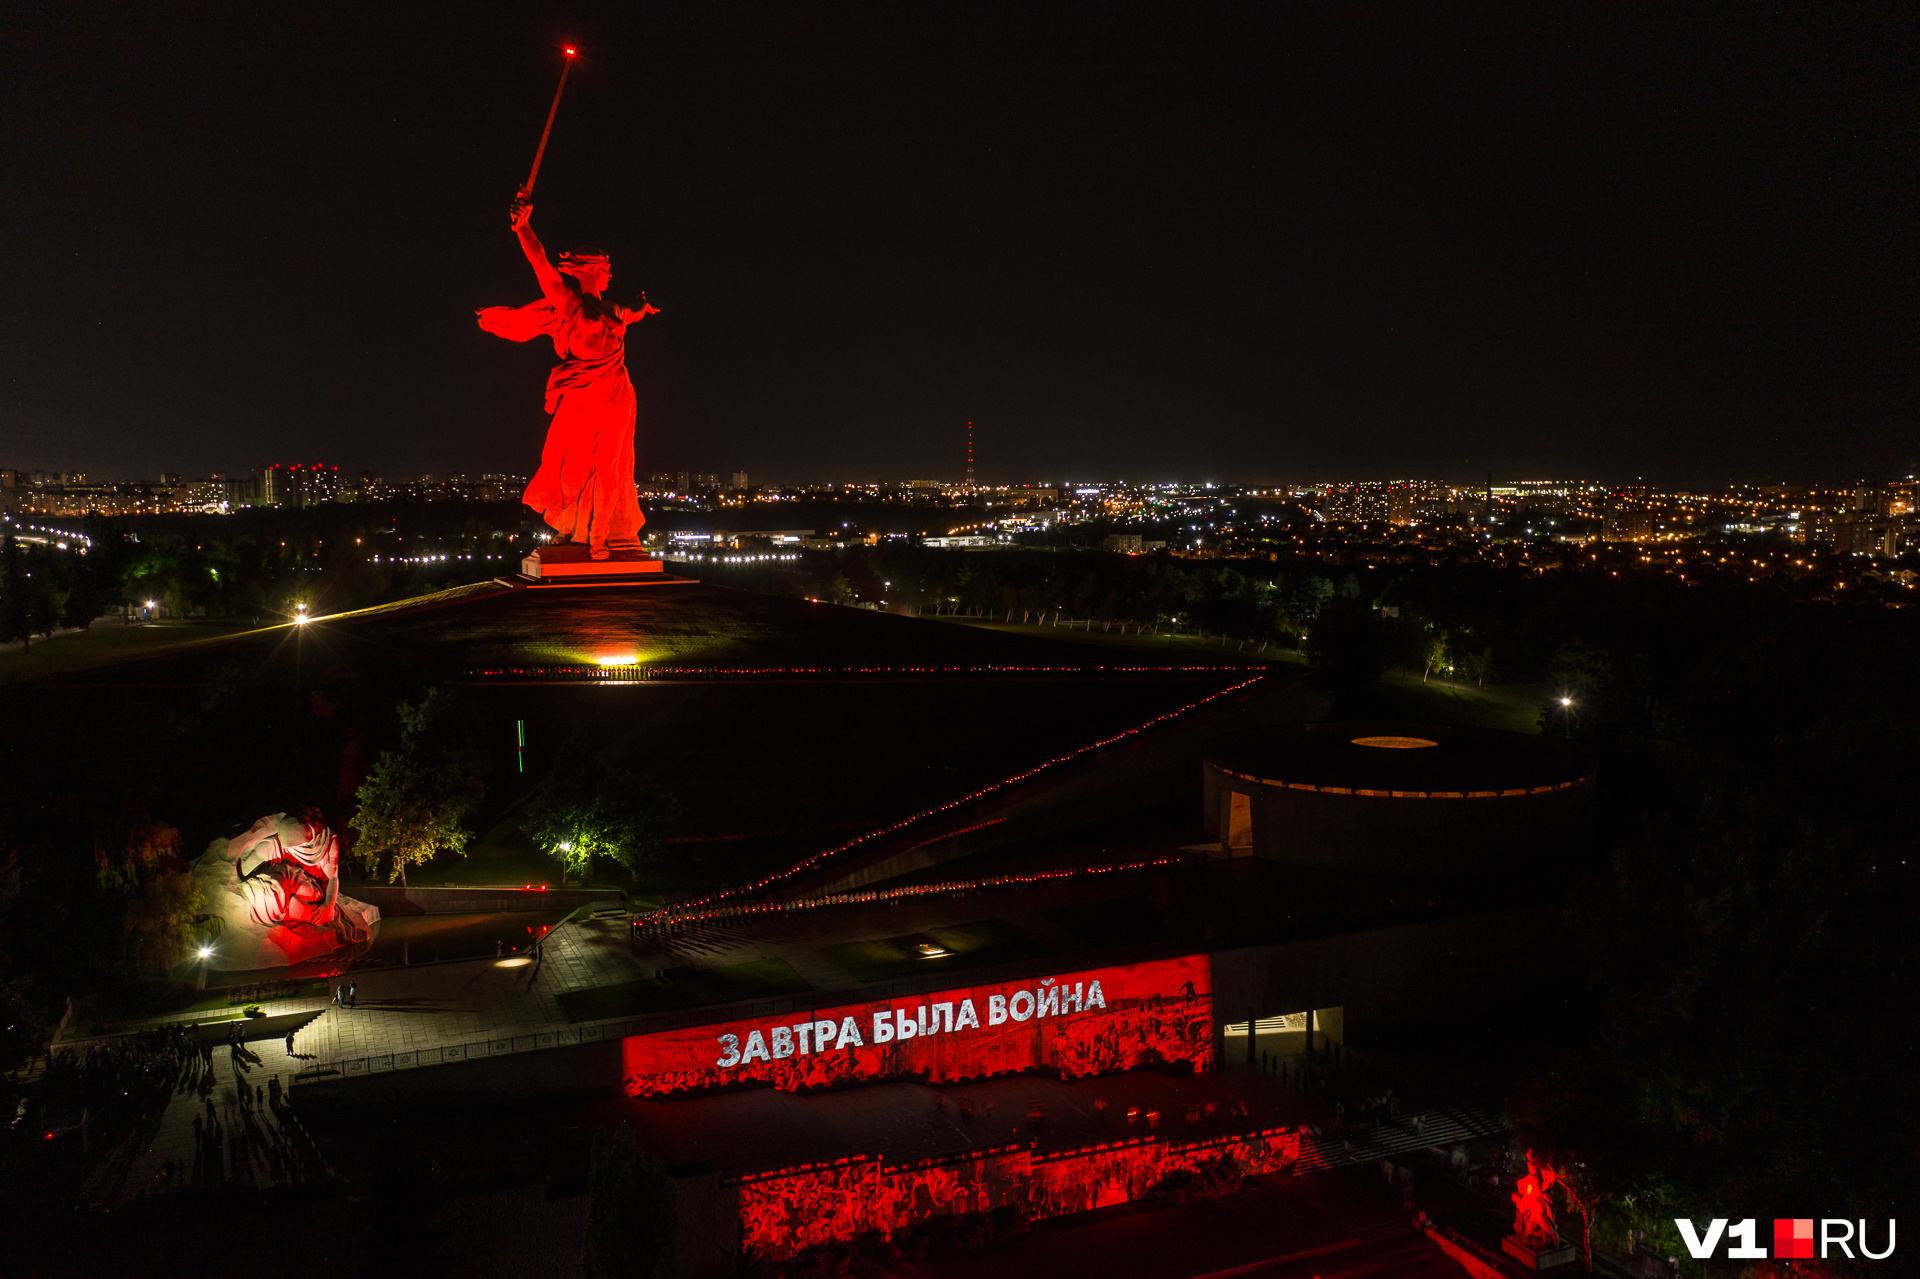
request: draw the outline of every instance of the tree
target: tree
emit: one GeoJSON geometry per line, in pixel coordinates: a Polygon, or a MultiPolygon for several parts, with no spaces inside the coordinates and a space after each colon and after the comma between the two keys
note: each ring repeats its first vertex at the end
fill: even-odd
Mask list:
{"type": "Polygon", "coordinates": [[[1314,623],[1310,635],[1310,646],[1327,681],[1337,694],[1349,694],[1367,689],[1378,682],[1388,657],[1389,637],[1377,619],[1370,603],[1362,598],[1344,596],[1326,606],[1314,623]]]}
{"type": "Polygon", "coordinates": [[[1613,670],[1612,660],[1608,650],[1573,640],[1561,645],[1548,663],[1548,680],[1566,695],[1592,697],[1607,689],[1613,670]]]}
{"type": "Polygon", "coordinates": [[[1444,674],[1452,671],[1453,662],[1450,645],[1450,633],[1445,628],[1436,628],[1423,637],[1423,657],[1424,665],[1422,682],[1425,683],[1436,669],[1444,674]]]}
{"type": "Polygon", "coordinates": [[[669,806],[649,785],[616,777],[578,743],[569,743],[562,753],[544,797],[537,803],[527,828],[538,848],[562,861],[570,878],[585,878],[595,857],[611,859],[632,874],[661,854],[669,806]]]}
{"type": "Polygon", "coordinates": [[[1490,647],[1477,652],[1469,650],[1463,651],[1457,660],[1464,673],[1477,687],[1485,687],[1492,669],[1493,652],[1490,647]]]}
{"type": "Polygon", "coordinates": [[[386,862],[388,881],[398,879],[404,886],[407,865],[425,863],[443,851],[465,855],[471,835],[464,825],[483,797],[487,758],[477,746],[477,716],[470,706],[446,689],[434,689],[417,703],[400,702],[401,741],[398,750],[384,751],[356,793],[357,809],[349,824],[357,837],[353,856],[370,872],[377,873],[386,862]]]}
{"type": "Polygon", "coordinates": [[[1681,1252],[1673,1219],[1724,1214],[1723,1205],[1793,1200],[1812,1216],[1891,1217],[1902,1197],[1901,1170],[1911,1163],[1912,1103],[1906,1077],[1911,1021],[1904,986],[1914,951],[1909,908],[1889,893],[1866,891],[1875,873],[1862,851],[1748,795],[1731,802],[1711,793],[1698,813],[1656,825],[1620,847],[1607,874],[1574,897],[1558,958],[1588,981],[1587,1041],[1540,1062],[1506,1108],[1517,1138],[1576,1184],[1595,1237],[1628,1247],[1636,1231],[1665,1251],[1681,1252]],[[1874,1123],[1861,1123],[1860,1098],[1873,1098],[1874,1123]],[[1846,1036],[1814,1031],[1816,1025],[1848,1027],[1846,1036]]]}
{"type": "Polygon", "coordinates": [[[134,971],[144,973],[167,970],[179,962],[197,940],[197,926],[203,906],[203,891],[181,853],[182,837],[174,826],[148,817],[143,806],[132,803],[123,879],[136,881],[122,917],[134,971]]]}
{"type": "Polygon", "coordinates": [[[148,873],[135,895],[127,903],[125,924],[134,965],[139,972],[163,971],[180,962],[197,940],[197,923],[203,907],[203,893],[193,873],[183,865],[176,868],[164,868],[148,873]]]}
{"type": "Polygon", "coordinates": [[[678,1227],[677,1200],[672,1180],[659,1160],[640,1147],[627,1123],[623,1120],[616,1130],[598,1133],[591,1152],[588,1182],[589,1196],[583,1270],[589,1279],[645,1279],[670,1269],[678,1227]]]}
{"type": "Polygon", "coordinates": [[[0,544],[0,642],[8,642],[17,638],[24,639],[30,649],[28,590],[30,579],[25,568],[21,551],[13,535],[9,532],[0,544]]]}

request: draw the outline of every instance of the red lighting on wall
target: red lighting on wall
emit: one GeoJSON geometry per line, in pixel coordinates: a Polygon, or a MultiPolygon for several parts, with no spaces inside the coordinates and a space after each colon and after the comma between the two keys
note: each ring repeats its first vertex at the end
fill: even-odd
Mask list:
{"type": "Polygon", "coordinates": [[[1201,1141],[1173,1143],[1150,1137],[1042,1154],[1022,1146],[999,1147],[944,1159],[891,1165],[866,1157],[742,1178],[739,1187],[743,1250],[757,1263],[782,1262],[809,1250],[850,1243],[870,1231],[888,1235],[902,1227],[937,1218],[1016,1207],[1027,1220],[1046,1219],[1142,1199],[1174,1173],[1235,1176],[1286,1171],[1301,1157],[1299,1133],[1273,1128],[1201,1141]]]}
{"type": "Polygon", "coordinates": [[[997,983],[924,995],[631,1036],[622,1040],[623,1073],[628,1094],[652,1097],[756,1081],[789,1090],[914,1075],[943,1082],[1048,1067],[1068,1078],[1184,1061],[1201,1071],[1212,1067],[1210,964],[1205,956],[1189,956],[1012,983],[997,983]]]}

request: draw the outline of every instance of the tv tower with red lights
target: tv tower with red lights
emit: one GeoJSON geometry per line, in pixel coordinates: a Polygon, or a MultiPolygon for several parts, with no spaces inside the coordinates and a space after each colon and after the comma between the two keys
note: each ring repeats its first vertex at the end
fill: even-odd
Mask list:
{"type": "Polygon", "coordinates": [[[968,492],[976,491],[975,478],[973,436],[973,424],[970,419],[967,423],[967,449],[966,488],[968,492]]]}

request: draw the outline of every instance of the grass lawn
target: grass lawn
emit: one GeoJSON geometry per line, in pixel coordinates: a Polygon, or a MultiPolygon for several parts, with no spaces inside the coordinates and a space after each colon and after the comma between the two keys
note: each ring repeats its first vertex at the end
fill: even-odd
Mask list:
{"type": "Polygon", "coordinates": [[[1429,723],[1465,727],[1487,728],[1534,734],[1541,730],[1538,705],[1524,697],[1525,690],[1484,690],[1434,683],[1423,684],[1415,678],[1391,673],[1370,691],[1339,700],[1329,718],[1336,721],[1429,723]]]}
{"type": "Polygon", "coordinates": [[[35,641],[28,650],[12,646],[0,654],[0,683],[37,679],[145,658],[200,641],[220,638],[255,629],[250,623],[197,620],[164,620],[128,626],[98,625],[86,631],[35,641]]]}
{"type": "Polygon", "coordinates": [[[784,959],[772,957],[721,967],[568,992],[557,997],[570,1022],[580,1022],[722,1003],[759,997],[800,993],[812,988],[784,959]]]}
{"type": "Polygon", "coordinates": [[[985,920],[933,929],[900,937],[845,943],[822,948],[824,953],[856,980],[863,983],[1037,957],[1049,952],[1000,921],[985,920]],[[928,958],[919,948],[925,944],[945,950],[947,954],[928,958]]]}
{"type": "Polygon", "coordinates": [[[1307,659],[1288,643],[1269,641],[1264,652],[1257,652],[1258,644],[1227,639],[1224,645],[1216,634],[1203,641],[1193,635],[1119,633],[1118,629],[1103,632],[1097,621],[1089,631],[1039,624],[1006,623],[966,617],[930,617],[923,619],[1013,635],[1041,638],[1076,645],[1123,651],[1111,656],[1217,659],[1237,658],[1247,662],[1305,666],[1307,659]]]}
{"type": "Polygon", "coordinates": [[[1156,940],[1166,934],[1166,925],[1148,896],[1138,896],[1105,901],[1069,905],[1045,912],[1045,918],[1093,945],[1108,946],[1156,940]]]}

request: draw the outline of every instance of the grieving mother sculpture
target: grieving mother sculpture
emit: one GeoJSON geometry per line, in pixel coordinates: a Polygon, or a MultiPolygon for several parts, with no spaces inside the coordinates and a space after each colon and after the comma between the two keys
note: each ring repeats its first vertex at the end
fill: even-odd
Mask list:
{"type": "Polygon", "coordinates": [[[658,311],[641,295],[638,306],[626,306],[603,298],[612,278],[608,255],[590,251],[562,253],[557,271],[530,225],[531,205],[523,195],[511,204],[510,221],[542,290],[543,298],[520,308],[492,307],[478,311],[480,326],[494,334],[522,343],[542,334],[551,338],[561,362],[548,377],[545,407],[552,416],[540,464],[522,499],[568,542],[586,544],[592,560],[606,560],[615,551],[637,551],[644,518],[636,496],[634,447],[637,399],[624,361],[626,327],[658,311]]]}
{"type": "Polygon", "coordinates": [[[208,913],[221,921],[217,967],[230,970],[278,967],[334,954],[338,950],[367,943],[381,915],[377,908],[339,894],[338,841],[332,830],[314,818],[291,819],[282,813],[262,817],[246,832],[229,840],[215,840],[193,866],[208,913]]]}

